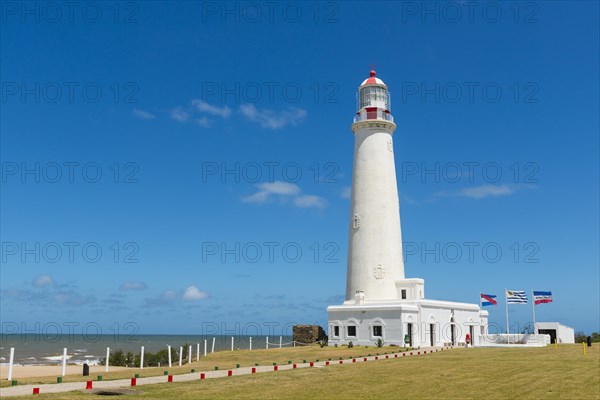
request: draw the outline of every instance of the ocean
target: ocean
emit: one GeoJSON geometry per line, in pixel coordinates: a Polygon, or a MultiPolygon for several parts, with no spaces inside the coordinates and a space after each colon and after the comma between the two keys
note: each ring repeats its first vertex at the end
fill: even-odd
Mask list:
{"type": "MultiPolygon", "coordinates": [[[[139,354],[143,345],[146,353],[153,353],[166,348],[169,344],[173,349],[177,349],[181,346],[192,345],[192,350],[195,358],[198,343],[200,343],[200,352],[202,356],[204,349],[204,340],[207,340],[207,351],[211,352],[213,336],[189,335],[143,335],[127,336],[103,335],[90,337],[83,335],[63,335],[51,337],[33,334],[2,334],[0,338],[0,365],[7,365],[9,361],[10,348],[15,347],[14,365],[57,365],[62,364],[63,348],[67,347],[67,363],[81,365],[85,363],[89,365],[98,365],[106,355],[106,348],[110,347],[111,351],[121,350],[135,354],[139,354]]],[[[215,351],[231,351],[231,336],[215,336],[215,351]]],[[[234,350],[249,350],[250,336],[234,336],[234,350]]],[[[252,337],[252,349],[266,349],[266,336],[252,337]]],[[[269,337],[269,348],[279,348],[280,337],[269,337]]],[[[282,336],[282,347],[293,347],[291,336],[282,336]]]]}

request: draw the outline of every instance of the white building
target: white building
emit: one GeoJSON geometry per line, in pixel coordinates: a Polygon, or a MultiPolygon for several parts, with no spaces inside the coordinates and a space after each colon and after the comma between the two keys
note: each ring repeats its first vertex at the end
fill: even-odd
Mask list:
{"type": "Polygon", "coordinates": [[[570,327],[561,324],[557,322],[538,322],[535,324],[536,330],[539,334],[545,334],[550,336],[550,343],[554,343],[556,338],[558,344],[564,343],[568,343],[572,344],[575,343],[575,336],[574,329],[570,327]]]}
{"type": "Polygon", "coordinates": [[[424,280],[419,278],[405,279],[399,206],[392,137],[396,127],[390,111],[390,96],[387,86],[371,70],[370,77],[359,86],[357,110],[352,128],[355,138],[349,233],[348,264],[346,298],[343,304],[328,307],[329,345],[346,344],[374,345],[380,338],[386,344],[402,345],[406,341],[411,347],[426,346],[459,345],[465,343],[466,335],[470,336],[476,346],[479,334],[487,334],[487,311],[481,311],[479,305],[425,299],[424,280]]]}

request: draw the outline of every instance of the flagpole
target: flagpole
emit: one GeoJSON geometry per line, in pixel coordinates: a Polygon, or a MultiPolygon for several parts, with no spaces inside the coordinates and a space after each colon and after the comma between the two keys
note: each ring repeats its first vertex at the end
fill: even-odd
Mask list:
{"type": "Polygon", "coordinates": [[[535,302],[534,293],[533,289],[531,289],[532,295],[532,306],[533,318],[534,330],[534,334],[537,334],[536,322],[535,309],[535,302]]]}
{"type": "Polygon", "coordinates": [[[506,320],[507,338],[507,344],[511,343],[510,342],[510,338],[509,321],[508,307],[507,296],[507,291],[505,287],[505,297],[506,315],[506,320]]]}

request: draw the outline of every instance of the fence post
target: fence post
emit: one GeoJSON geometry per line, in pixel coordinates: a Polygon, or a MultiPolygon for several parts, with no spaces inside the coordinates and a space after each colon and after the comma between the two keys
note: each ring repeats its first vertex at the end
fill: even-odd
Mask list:
{"type": "Polygon", "coordinates": [[[231,351],[234,351],[234,338],[232,335],[231,340],[231,351]]]}
{"type": "Polygon", "coordinates": [[[269,337],[267,335],[266,340],[266,349],[269,349],[269,342],[268,341],[269,337]]]}
{"type": "Polygon", "coordinates": [[[7,380],[11,381],[12,379],[13,370],[14,358],[14,347],[11,347],[10,349],[9,364],[8,375],[7,380]]]}
{"type": "Polygon", "coordinates": [[[169,368],[173,367],[172,366],[172,364],[171,357],[172,357],[171,352],[171,347],[172,346],[168,345],[168,360],[169,368]]]}
{"type": "Polygon", "coordinates": [[[64,377],[66,374],[66,368],[67,352],[67,348],[63,348],[63,352],[62,369],[62,376],[64,377]]]}
{"type": "Polygon", "coordinates": [[[110,349],[111,348],[107,347],[106,352],[105,373],[109,371],[109,365],[110,349]]]}
{"type": "Polygon", "coordinates": [[[140,369],[143,369],[144,365],[144,346],[141,346],[140,363],[140,369]]]}
{"type": "Polygon", "coordinates": [[[215,339],[217,338],[213,337],[212,346],[211,353],[214,353],[215,345],[215,339]]]}
{"type": "Polygon", "coordinates": [[[249,350],[252,350],[252,337],[249,337],[249,350]]]}

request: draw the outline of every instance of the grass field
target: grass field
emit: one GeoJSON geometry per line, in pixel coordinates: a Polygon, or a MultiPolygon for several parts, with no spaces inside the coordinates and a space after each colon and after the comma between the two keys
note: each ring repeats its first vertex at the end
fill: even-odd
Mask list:
{"type": "MultiPolygon", "coordinates": [[[[327,399],[508,399],[600,399],[600,345],[588,349],[587,357],[583,357],[581,345],[560,345],[557,350],[553,347],[521,349],[457,349],[424,356],[384,360],[362,364],[333,365],[325,368],[315,368],[179,383],[150,385],[138,387],[135,394],[124,397],[155,399],[175,399],[182,400],[202,398],[221,399],[300,399],[308,398],[327,399]]],[[[304,348],[300,349],[269,350],[273,359],[302,358],[302,351],[313,356],[319,354],[321,360],[326,359],[326,353],[335,349],[304,348]]],[[[43,399],[75,399],[95,397],[81,392],[41,395],[43,399]]],[[[336,349],[357,356],[366,353],[359,348],[349,349],[336,349]]],[[[214,358],[227,356],[214,354],[214,358]]],[[[228,353],[232,357],[239,353],[228,353]]],[[[225,363],[231,360],[220,360],[225,363]]]]}
{"type": "MultiPolygon", "coordinates": [[[[106,373],[101,373],[103,380],[127,379],[139,373],[141,377],[160,376],[167,370],[173,375],[189,373],[193,367],[196,371],[211,370],[216,366],[220,369],[234,369],[238,363],[242,367],[249,367],[259,363],[259,365],[272,365],[274,361],[279,365],[286,364],[290,361],[300,363],[304,360],[308,362],[319,360],[324,361],[330,358],[336,360],[340,357],[346,358],[381,354],[400,351],[400,347],[391,347],[385,346],[381,348],[373,347],[357,346],[353,348],[343,347],[326,347],[322,348],[318,345],[311,345],[292,348],[254,350],[222,351],[202,356],[200,362],[185,363],[182,367],[177,367],[178,363],[174,361],[172,369],[164,366],[140,369],[134,368],[106,373]]],[[[18,378],[18,384],[56,383],[56,376],[45,376],[47,377],[18,378]]],[[[97,374],[93,374],[87,378],[80,375],[68,375],[63,378],[63,382],[84,382],[90,379],[96,379],[97,374]]],[[[10,387],[10,382],[3,379],[0,383],[0,387],[10,387]]]]}

